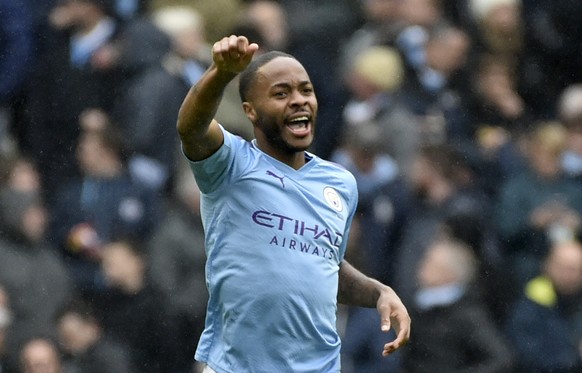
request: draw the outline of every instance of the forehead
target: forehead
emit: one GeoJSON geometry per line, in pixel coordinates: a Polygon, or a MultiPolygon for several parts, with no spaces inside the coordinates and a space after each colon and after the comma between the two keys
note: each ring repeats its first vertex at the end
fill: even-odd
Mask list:
{"type": "Polygon", "coordinates": [[[259,68],[256,75],[256,82],[262,85],[266,88],[281,84],[287,84],[296,85],[310,82],[308,74],[300,62],[292,58],[286,57],[277,57],[259,68]]]}

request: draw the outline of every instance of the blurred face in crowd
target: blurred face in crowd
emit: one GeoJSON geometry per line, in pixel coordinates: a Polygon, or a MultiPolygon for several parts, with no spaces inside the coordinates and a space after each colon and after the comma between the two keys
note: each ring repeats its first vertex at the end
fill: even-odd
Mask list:
{"type": "Polygon", "coordinates": [[[401,19],[408,24],[413,25],[427,26],[429,27],[437,22],[441,17],[441,10],[436,0],[399,0],[400,4],[399,8],[401,19]]]}
{"type": "Polygon", "coordinates": [[[254,124],[256,137],[260,147],[268,153],[284,159],[308,148],[313,140],[318,106],[313,86],[305,69],[297,60],[287,57],[277,57],[258,68],[248,101],[242,104],[249,119],[254,124]]]}
{"type": "Polygon", "coordinates": [[[24,347],[21,353],[21,360],[23,369],[23,373],[59,373],[61,370],[59,354],[55,346],[49,341],[41,339],[36,339],[27,343],[24,347]]]}
{"type": "Polygon", "coordinates": [[[273,50],[285,50],[287,45],[288,31],[288,26],[285,11],[281,4],[271,1],[255,1],[250,3],[246,13],[246,19],[251,23],[255,25],[268,45],[268,49],[273,50]]]}
{"type": "Polygon", "coordinates": [[[470,41],[467,35],[461,30],[452,29],[444,32],[430,40],[426,45],[427,62],[429,66],[443,73],[448,76],[464,66],[470,46],[470,41]]]}
{"type": "Polygon", "coordinates": [[[22,231],[28,239],[33,242],[37,242],[44,238],[45,233],[48,222],[48,214],[45,208],[39,205],[35,205],[27,208],[23,215],[22,222],[22,231]]]}
{"type": "Polygon", "coordinates": [[[40,176],[36,168],[32,163],[26,160],[20,159],[14,166],[10,175],[8,182],[9,186],[14,189],[27,192],[40,191],[41,185],[40,176]]]}
{"type": "Polygon", "coordinates": [[[68,313],[59,319],[58,328],[59,340],[64,349],[73,354],[81,353],[85,351],[99,338],[100,332],[96,323],[82,318],[81,316],[74,313],[68,313]]]}
{"type": "Polygon", "coordinates": [[[520,30],[522,23],[520,8],[517,4],[500,4],[493,7],[484,20],[486,27],[501,34],[512,34],[517,32],[520,30]]]}
{"type": "Polygon", "coordinates": [[[381,22],[393,20],[397,16],[398,12],[398,6],[401,0],[363,0],[363,9],[365,13],[366,18],[374,22],[381,22]]]}
{"type": "Polygon", "coordinates": [[[423,287],[437,287],[452,283],[457,280],[457,276],[451,269],[450,256],[446,248],[442,242],[429,248],[420,264],[418,272],[418,277],[419,285],[423,287]]]}
{"type": "Polygon", "coordinates": [[[552,282],[558,294],[565,295],[577,295],[582,289],[582,248],[578,243],[570,242],[553,247],[550,255],[546,261],[545,266],[545,272],[552,282]]]}
{"type": "Polygon", "coordinates": [[[136,254],[123,242],[113,242],[105,246],[102,251],[102,267],[106,280],[112,286],[121,289],[129,293],[140,291],[143,284],[145,268],[145,263],[143,258],[136,254]]]}
{"type": "Polygon", "coordinates": [[[112,149],[106,146],[103,136],[99,131],[85,131],[80,137],[77,148],[77,158],[80,166],[84,173],[91,176],[102,177],[111,177],[117,175],[123,167],[122,162],[117,153],[112,149]]]}
{"type": "Polygon", "coordinates": [[[434,168],[431,162],[422,156],[418,156],[413,160],[409,174],[409,180],[412,187],[418,196],[422,197],[426,196],[430,187],[433,176],[435,172],[434,168]]]}
{"type": "Polygon", "coordinates": [[[95,4],[89,0],[63,0],[58,3],[56,7],[52,9],[49,18],[50,21],[53,26],[60,29],[66,29],[71,28],[81,30],[93,26],[96,20],[103,16],[103,11],[95,4]]]}
{"type": "Polygon", "coordinates": [[[102,145],[98,137],[91,132],[88,132],[81,135],[77,150],[77,157],[82,168],[90,173],[96,173],[100,168],[101,159],[106,155],[106,149],[102,145]]]}
{"type": "Polygon", "coordinates": [[[537,174],[545,178],[552,178],[561,172],[560,155],[546,149],[540,146],[535,146],[530,153],[530,160],[533,167],[536,170],[537,174]]]}
{"type": "Polygon", "coordinates": [[[544,123],[533,132],[529,140],[527,154],[531,166],[539,177],[550,179],[555,177],[560,174],[562,169],[561,162],[561,157],[567,141],[567,137],[565,129],[558,123],[544,123]]]}

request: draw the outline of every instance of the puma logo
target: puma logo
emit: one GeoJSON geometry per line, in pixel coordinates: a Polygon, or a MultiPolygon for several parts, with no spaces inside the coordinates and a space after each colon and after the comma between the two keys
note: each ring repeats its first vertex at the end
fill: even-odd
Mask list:
{"type": "Polygon", "coordinates": [[[281,183],[283,188],[285,188],[284,180],[283,180],[285,176],[279,176],[271,171],[267,169],[266,174],[274,177],[278,179],[281,183]]]}

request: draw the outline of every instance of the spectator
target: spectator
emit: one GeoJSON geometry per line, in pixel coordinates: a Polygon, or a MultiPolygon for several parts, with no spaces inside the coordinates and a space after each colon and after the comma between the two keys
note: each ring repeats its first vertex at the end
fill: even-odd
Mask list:
{"type": "Polygon", "coordinates": [[[287,18],[287,12],[279,2],[271,0],[251,0],[246,6],[242,18],[250,24],[255,25],[264,40],[264,45],[260,47],[266,50],[276,50],[283,51],[288,50],[289,44],[289,26],[287,18]]]}
{"type": "Polygon", "coordinates": [[[149,0],[149,8],[151,12],[156,12],[158,9],[169,6],[187,6],[192,8],[201,15],[204,20],[205,29],[204,33],[209,40],[214,40],[228,34],[233,27],[237,23],[237,18],[240,14],[243,0],[198,0],[194,1],[190,0],[149,0]]]}
{"type": "Polygon", "coordinates": [[[512,360],[511,351],[499,329],[495,325],[484,304],[470,293],[470,289],[478,270],[476,259],[470,248],[458,242],[444,239],[431,244],[425,253],[416,271],[419,283],[419,288],[415,295],[415,300],[412,305],[415,323],[414,336],[402,357],[405,372],[471,372],[475,371],[491,373],[495,372],[504,373],[510,371],[512,360]]]}
{"type": "Polygon", "coordinates": [[[26,342],[23,346],[19,354],[22,373],[59,373],[63,372],[61,365],[61,356],[56,342],[49,338],[39,337],[35,337],[26,342]]]}
{"type": "Polygon", "coordinates": [[[446,222],[453,219],[464,222],[465,230],[472,232],[482,230],[486,232],[484,223],[490,214],[486,200],[482,195],[467,187],[466,182],[461,179],[462,164],[462,160],[457,150],[447,145],[425,145],[419,151],[414,160],[408,180],[411,188],[412,200],[407,221],[403,228],[402,236],[396,251],[397,255],[396,259],[394,277],[395,284],[404,300],[411,302],[418,285],[415,277],[410,275],[410,268],[416,268],[430,243],[442,233],[446,226],[446,222]]]}
{"type": "Polygon", "coordinates": [[[40,334],[50,336],[55,334],[53,323],[54,316],[72,290],[72,285],[62,260],[47,243],[45,239],[47,220],[47,213],[38,194],[33,191],[25,191],[6,186],[0,190],[0,280],[9,296],[13,312],[12,324],[6,336],[6,346],[9,356],[16,358],[20,344],[33,336],[40,334]]]}
{"type": "Polygon", "coordinates": [[[364,23],[356,30],[352,33],[343,46],[340,58],[340,78],[353,68],[354,57],[361,54],[367,49],[376,46],[394,46],[396,37],[401,30],[405,25],[400,17],[400,2],[396,0],[368,0],[362,2],[362,10],[364,19],[364,23]]]}
{"type": "Polygon", "coordinates": [[[582,2],[565,0],[538,0],[536,1],[523,1],[523,13],[525,24],[525,51],[521,68],[520,85],[520,90],[529,106],[535,110],[536,117],[542,120],[550,120],[555,118],[556,103],[560,94],[568,85],[582,82],[582,74],[579,67],[582,63],[582,44],[578,41],[582,40],[582,27],[578,17],[582,12],[582,2]]]}
{"type": "Polygon", "coordinates": [[[179,325],[176,336],[180,346],[177,359],[182,359],[185,365],[192,364],[195,351],[204,326],[208,293],[205,280],[205,268],[206,258],[203,228],[200,213],[200,192],[192,174],[182,160],[176,180],[175,185],[165,218],[160,222],[148,244],[151,280],[154,286],[162,291],[168,302],[170,313],[177,318],[179,325]]]}
{"type": "Polygon", "coordinates": [[[425,62],[425,54],[424,50],[429,39],[438,29],[442,28],[449,27],[446,20],[443,16],[442,9],[440,2],[433,0],[404,0],[399,3],[398,16],[402,23],[401,29],[396,37],[396,45],[405,58],[406,65],[413,70],[420,68],[425,62]]]}
{"type": "Polygon", "coordinates": [[[507,333],[516,351],[518,364],[518,373],[548,373],[553,372],[568,373],[580,372],[582,368],[581,348],[582,344],[582,316],[580,312],[582,305],[582,248],[578,242],[571,241],[553,244],[543,262],[541,275],[528,282],[517,302],[511,310],[507,324],[507,333]]]}
{"type": "Polygon", "coordinates": [[[363,124],[349,129],[345,136],[345,145],[337,150],[331,160],[344,166],[355,176],[358,187],[359,200],[358,209],[353,226],[360,229],[353,229],[349,240],[354,242],[350,247],[350,261],[356,263],[364,272],[385,283],[392,283],[393,267],[396,245],[400,238],[409,206],[408,188],[399,173],[399,169],[393,159],[382,151],[386,147],[383,143],[383,138],[380,128],[372,124],[363,124]]]}
{"type": "Polygon", "coordinates": [[[514,275],[518,290],[526,282],[538,274],[540,264],[552,242],[575,237],[580,227],[580,215],[582,211],[582,197],[579,186],[561,170],[561,159],[567,141],[565,130],[560,123],[539,123],[528,137],[526,153],[528,167],[520,174],[511,177],[501,186],[497,209],[497,227],[510,270],[514,275]]]}
{"type": "MultiPolygon", "coordinates": [[[[513,67],[509,64],[497,58],[493,55],[482,54],[477,62],[473,73],[475,77],[468,103],[472,117],[473,124],[478,128],[482,126],[500,127],[510,135],[513,141],[518,141],[531,123],[533,116],[531,111],[526,105],[518,90],[513,67]]],[[[469,132],[472,138],[475,132],[469,132]]]]}
{"type": "Polygon", "coordinates": [[[103,289],[104,283],[99,270],[100,246],[118,235],[140,235],[147,238],[161,213],[158,196],[150,189],[143,187],[131,178],[127,171],[124,161],[121,138],[113,128],[98,120],[93,123],[97,128],[86,128],[79,140],[77,147],[77,157],[81,174],[60,186],[57,200],[52,211],[51,238],[64,258],[74,283],[78,290],[85,293],[97,292],[103,289]]]}
{"type": "Polygon", "coordinates": [[[105,335],[101,325],[97,319],[92,306],[79,299],[75,298],[62,308],[56,318],[58,327],[59,341],[66,354],[63,363],[63,372],[99,373],[104,372],[140,372],[131,368],[130,356],[129,352],[125,346],[105,335]]]}
{"type": "Polygon", "coordinates": [[[51,10],[50,18],[53,34],[47,38],[44,54],[38,57],[31,79],[34,83],[27,97],[26,112],[29,138],[23,151],[33,156],[41,171],[48,204],[52,206],[54,194],[62,179],[76,174],[73,152],[79,133],[78,119],[82,111],[89,106],[110,110],[117,97],[117,89],[122,79],[121,72],[107,64],[102,52],[109,50],[107,46],[114,42],[120,30],[118,23],[108,13],[107,1],[99,0],[64,0],[51,10]]]}
{"type": "Polygon", "coordinates": [[[401,173],[407,174],[410,162],[420,143],[421,126],[412,113],[403,103],[399,93],[404,77],[403,65],[399,52],[393,48],[377,46],[366,50],[356,57],[353,68],[345,79],[349,89],[351,96],[343,111],[343,116],[345,139],[350,140],[349,134],[360,129],[363,125],[371,125],[379,128],[382,148],[380,149],[382,153],[390,155],[396,162],[401,173]]]}
{"type": "Polygon", "coordinates": [[[474,47],[479,54],[485,53],[493,55],[496,59],[508,65],[513,69],[517,68],[522,56],[524,41],[524,20],[522,16],[521,0],[470,0],[467,5],[469,12],[466,22],[473,25],[475,31],[472,35],[474,40],[474,47]]]}
{"type": "Polygon", "coordinates": [[[565,127],[567,131],[567,143],[566,148],[562,156],[562,167],[566,173],[577,180],[582,181],[582,84],[573,84],[564,90],[560,96],[558,103],[558,118],[565,127]]]}
{"type": "MultiPolygon", "coordinates": [[[[458,28],[446,25],[432,29],[428,34],[425,42],[421,43],[419,47],[412,51],[407,51],[407,47],[399,43],[399,48],[404,54],[408,73],[402,88],[405,103],[412,111],[421,118],[423,138],[425,142],[441,142],[447,139],[462,139],[468,137],[467,132],[470,128],[462,99],[465,88],[464,70],[471,44],[471,40],[466,32],[458,28]]],[[[398,38],[405,36],[404,31],[398,38]]]]}
{"type": "Polygon", "coordinates": [[[140,372],[170,373],[179,372],[183,367],[177,365],[184,362],[176,360],[176,351],[179,346],[176,343],[176,327],[175,320],[169,313],[167,302],[162,293],[153,287],[146,273],[148,265],[148,260],[145,252],[146,248],[143,243],[133,240],[125,239],[107,242],[103,247],[101,254],[101,267],[108,287],[96,299],[96,312],[106,335],[110,336],[129,348],[131,356],[132,365],[140,372]]]}
{"type": "Polygon", "coordinates": [[[125,86],[125,90],[116,109],[116,114],[130,155],[128,165],[130,173],[144,185],[150,186],[154,190],[165,192],[171,184],[171,177],[175,171],[174,167],[179,155],[178,139],[173,128],[182,99],[189,87],[197,81],[208,65],[210,48],[205,40],[203,19],[192,7],[166,7],[159,9],[151,15],[152,23],[168,36],[171,43],[170,51],[157,63],[138,72],[125,86]]]}
{"type": "Polygon", "coordinates": [[[0,69],[2,73],[0,77],[0,155],[9,152],[13,147],[13,138],[17,129],[13,119],[16,114],[13,109],[13,104],[19,96],[23,94],[24,84],[30,68],[33,63],[35,42],[34,37],[34,20],[31,14],[28,2],[22,1],[0,0],[0,69]]]}

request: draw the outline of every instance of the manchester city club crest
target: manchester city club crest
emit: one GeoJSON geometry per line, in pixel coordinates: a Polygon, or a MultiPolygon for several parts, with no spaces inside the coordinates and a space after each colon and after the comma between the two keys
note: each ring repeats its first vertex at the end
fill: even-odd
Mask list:
{"type": "Polygon", "coordinates": [[[323,191],[324,197],[329,206],[333,208],[335,210],[339,212],[343,211],[343,204],[341,199],[339,195],[336,190],[331,187],[325,187],[323,191]]]}

